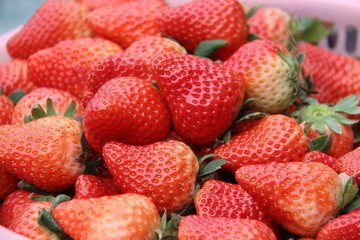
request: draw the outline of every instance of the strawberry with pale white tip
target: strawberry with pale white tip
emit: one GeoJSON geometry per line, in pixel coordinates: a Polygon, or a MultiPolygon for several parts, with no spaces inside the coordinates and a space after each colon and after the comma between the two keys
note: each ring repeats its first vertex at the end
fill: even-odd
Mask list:
{"type": "Polygon", "coordinates": [[[224,62],[224,66],[231,70],[236,74],[243,77],[245,85],[245,98],[254,98],[257,100],[251,106],[251,110],[273,114],[282,112],[290,106],[297,97],[300,92],[301,84],[297,74],[299,70],[298,62],[301,62],[301,57],[295,58],[286,48],[268,40],[262,39],[246,43],[241,47],[228,59],[224,62]]]}

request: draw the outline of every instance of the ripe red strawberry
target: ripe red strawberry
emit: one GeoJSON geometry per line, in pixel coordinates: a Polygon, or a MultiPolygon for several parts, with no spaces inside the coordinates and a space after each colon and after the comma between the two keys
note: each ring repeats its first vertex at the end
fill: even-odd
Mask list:
{"type": "Polygon", "coordinates": [[[25,92],[29,92],[36,87],[35,86],[31,81],[30,82],[27,76],[27,60],[15,59],[8,62],[1,64],[0,65],[0,85],[3,88],[5,95],[9,95],[12,92],[16,90],[24,90],[25,92]]]}
{"type": "Polygon", "coordinates": [[[153,76],[166,100],[167,105],[170,111],[174,128],[185,140],[195,144],[206,145],[213,143],[217,137],[218,138],[231,126],[242,105],[244,97],[244,88],[242,79],[235,76],[228,70],[224,68],[220,65],[211,61],[200,57],[172,52],[158,52],[152,63],[153,76]]]}
{"type": "Polygon", "coordinates": [[[360,63],[357,59],[341,55],[311,44],[303,42],[298,44],[297,47],[300,51],[304,51],[306,56],[303,65],[306,74],[311,74],[313,82],[313,89],[319,92],[313,96],[321,103],[331,103],[336,104],[341,99],[348,96],[360,93],[360,63]]]}
{"type": "Polygon", "coordinates": [[[111,40],[119,44],[124,48],[128,47],[135,41],[144,36],[151,35],[159,35],[160,33],[156,20],[161,13],[169,7],[161,0],[140,0],[126,3],[111,7],[106,7],[95,10],[90,13],[87,18],[89,26],[95,33],[103,37],[111,40]]]}
{"type": "Polygon", "coordinates": [[[0,117],[0,125],[9,124],[11,123],[11,117],[13,113],[14,109],[14,105],[13,103],[7,96],[3,95],[2,89],[0,87],[0,110],[1,108],[0,117]]]}
{"type": "Polygon", "coordinates": [[[82,4],[69,1],[56,1],[54,0],[45,2],[35,13],[26,24],[22,27],[20,31],[7,41],[7,48],[9,55],[15,58],[26,58],[40,50],[51,47],[63,40],[81,38],[90,36],[91,32],[87,25],[85,20],[88,13],[86,6],[82,4]]]}
{"type": "Polygon", "coordinates": [[[180,45],[176,42],[167,38],[162,37],[158,36],[145,36],[136,41],[128,47],[125,51],[128,54],[130,54],[134,56],[138,56],[138,57],[143,59],[145,63],[148,67],[150,72],[151,62],[151,61],[154,56],[157,52],[162,50],[165,51],[172,51],[186,54],[186,50],[180,45]]]}
{"type": "Polygon", "coordinates": [[[75,2],[79,2],[82,3],[87,6],[88,9],[92,11],[92,10],[103,7],[115,6],[121,4],[134,1],[138,1],[136,0],[75,0],[75,2]]]}
{"type": "Polygon", "coordinates": [[[71,118],[59,116],[41,118],[23,125],[4,125],[0,126],[0,167],[13,174],[19,178],[46,191],[53,192],[59,192],[71,186],[75,183],[76,179],[84,170],[84,164],[80,161],[83,150],[81,143],[81,137],[82,133],[80,123],[71,118]]]}
{"type": "Polygon", "coordinates": [[[275,235],[271,229],[262,222],[257,220],[249,219],[234,219],[222,217],[204,217],[193,215],[189,215],[181,219],[179,227],[179,233],[178,240],[209,240],[213,239],[234,240],[239,240],[243,239],[252,240],[276,240],[275,235]]]}
{"type": "Polygon", "coordinates": [[[151,82],[157,79],[152,79],[151,66],[151,61],[157,51],[163,50],[166,51],[175,51],[184,53],[187,51],[177,43],[166,38],[158,36],[145,36],[136,41],[122,53],[116,54],[100,60],[91,67],[86,86],[87,91],[84,98],[84,102],[86,105],[99,88],[106,82],[116,77],[129,76],[139,77],[140,78],[151,82]]]}
{"type": "Polygon", "coordinates": [[[325,225],[321,229],[317,235],[317,240],[356,240],[360,239],[360,208],[358,208],[348,213],[331,220],[325,225]]]}
{"type": "Polygon", "coordinates": [[[357,174],[355,177],[355,181],[356,181],[359,187],[360,187],[360,161],[359,163],[360,155],[360,147],[357,148],[344,155],[336,161],[334,168],[339,174],[344,172],[349,176],[353,176],[356,172],[357,174]]]}
{"type": "Polygon", "coordinates": [[[235,52],[229,59],[224,62],[224,66],[233,71],[234,73],[243,77],[245,85],[245,98],[255,98],[257,101],[250,106],[252,110],[268,113],[280,113],[287,109],[291,104],[296,94],[298,86],[297,80],[293,78],[293,66],[286,62],[284,58],[279,54],[279,50],[283,52],[283,54],[290,58],[290,52],[282,46],[268,40],[255,40],[244,45],[235,52]]]}
{"type": "Polygon", "coordinates": [[[39,87],[52,87],[67,91],[80,98],[81,98],[84,93],[84,89],[88,76],[89,69],[97,60],[122,51],[122,49],[116,44],[107,40],[99,38],[84,38],[80,39],[63,41],[53,47],[39,51],[31,56],[28,61],[28,74],[29,80],[39,87]]]}
{"type": "Polygon", "coordinates": [[[9,195],[4,201],[1,207],[0,212],[0,225],[4,226],[10,230],[32,239],[42,239],[47,240],[54,239],[58,239],[56,235],[52,232],[48,230],[41,226],[38,222],[38,213],[43,207],[47,210],[51,207],[52,203],[49,201],[34,201],[32,198],[32,193],[21,190],[17,190],[9,195]]]}
{"type": "Polygon", "coordinates": [[[208,180],[196,194],[194,200],[197,215],[203,217],[218,217],[235,218],[239,219],[243,218],[254,219],[264,222],[268,226],[272,227],[274,223],[272,219],[268,216],[255,200],[239,185],[216,180],[208,180]]]}
{"type": "Polygon", "coordinates": [[[13,192],[17,189],[17,184],[19,181],[19,179],[12,174],[8,173],[8,172],[1,168],[0,169],[0,200],[4,200],[6,196],[13,192]]]}
{"type": "Polygon", "coordinates": [[[289,162],[287,163],[275,163],[267,164],[247,165],[240,168],[236,171],[236,178],[238,182],[259,204],[267,213],[289,231],[303,237],[314,237],[320,229],[326,222],[335,217],[338,213],[342,203],[343,185],[340,178],[333,169],[321,163],[313,162],[308,163],[300,162],[289,162]]]}
{"type": "Polygon", "coordinates": [[[224,159],[232,163],[223,165],[223,169],[231,171],[236,171],[240,166],[251,164],[258,164],[276,162],[283,162],[302,161],[309,148],[307,139],[300,126],[294,119],[283,115],[271,115],[260,120],[252,127],[232,137],[229,143],[225,143],[221,145],[214,150],[214,153],[219,155],[224,159]]]}
{"type": "Polygon", "coordinates": [[[26,114],[31,114],[31,110],[35,104],[40,104],[43,109],[47,109],[47,99],[49,98],[52,100],[53,106],[58,116],[59,115],[63,115],[68,107],[73,100],[76,104],[76,109],[75,116],[82,116],[83,112],[83,107],[82,103],[78,98],[71,94],[65,91],[53,88],[41,87],[32,91],[28,94],[23,97],[16,105],[11,118],[11,124],[24,124],[24,118],[26,114]]]}
{"type": "Polygon", "coordinates": [[[103,85],[87,105],[84,113],[83,124],[84,136],[91,147],[97,152],[101,152],[103,145],[107,142],[112,140],[130,144],[148,144],[165,139],[168,133],[170,126],[170,116],[165,104],[159,91],[147,81],[133,77],[122,77],[113,79],[103,85]]]}
{"type": "Polygon", "coordinates": [[[201,42],[205,40],[223,40],[227,41],[227,45],[216,52],[212,57],[214,59],[218,59],[225,60],[247,41],[248,32],[244,10],[239,2],[235,0],[196,0],[181,6],[170,8],[162,13],[158,21],[159,27],[161,32],[166,34],[177,40],[180,44],[193,53],[201,42]]]}
{"type": "Polygon", "coordinates": [[[196,157],[188,146],[181,142],[171,140],[169,141],[159,142],[143,146],[137,146],[129,145],[117,142],[110,142],[106,144],[103,149],[103,153],[104,159],[116,183],[123,193],[138,193],[149,197],[155,204],[161,214],[165,209],[168,214],[182,209],[191,201],[199,166],[196,157]]]}
{"type": "Polygon", "coordinates": [[[53,211],[53,216],[57,223],[60,225],[64,232],[71,236],[74,240],[93,239],[106,239],[110,240],[127,239],[154,239],[155,235],[154,229],[160,228],[160,218],[154,205],[147,197],[136,194],[119,194],[121,195],[108,196],[86,199],[75,199],[59,204],[53,211]]]}
{"type": "Polygon", "coordinates": [[[291,18],[288,13],[278,8],[265,7],[256,11],[247,21],[249,28],[249,33],[258,35],[260,38],[267,39],[283,46],[287,47],[289,43],[290,35],[289,23],[291,18]]]}
{"type": "Polygon", "coordinates": [[[117,188],[115,183],[113,179],[104,179],[91,175],[85,175],[85,174],[78,177],[75,184],[75,194],[74,199],[85,199],[105,196],[116,195],[121,193],[121,191],[117,188]]]}
{"type": "Polygon", "coordinates": [[[335,166],[337,159],[331,156],[321,152],[317,150],[313,151],[311,151],[305,154],[303,162],[319,162],[329,166],[330,167],[334,169],[335,169],[335,166]]]}
{"type": "Polygon", "coordinates": [[[326,104],[319,104],[316,99],[310,104],[293,113],[292,116],[296,116],[301,124],[308,138],[312,140],[321,136],[326,135],[331,137],[331,141],[328,147],[325,149],[327,154],[336,158],[340,157],[353,149],[354,137],[351,125],[356,123],[356,121],[347,118],[346,114],[360,114],[360,107],[356,106],[359,101],[359,97],[354,95],[345,98],[341,100],[334,106],[326,104]]]}

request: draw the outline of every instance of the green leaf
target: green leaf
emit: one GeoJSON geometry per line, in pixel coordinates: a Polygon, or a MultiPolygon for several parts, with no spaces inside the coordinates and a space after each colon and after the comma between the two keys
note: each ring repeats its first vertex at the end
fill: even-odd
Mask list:
{"type": "Polygon", "coordinates": [[[25,122],[23,123],[28,123],[34,120],[30,114],[26,113],[23,120],[25,122]]]}
{"type": "Polygon", "coordinates": [[[258,35],[254,33],[250,33],[249,35],[248,33],[247,41],[249,42],[254,41],[262,38],[258,35]]]}
{"type": "Polygon", "coordinates": [[[63,202],[71,200],[70,199],[70,197],[66,195],[62,194],[59,194],[54,200],[52,205],[48,212],[47,210],[43,208],[39,211],[38,220],[39,225],[40,225],[44,228],[54,233],[61,239],[71,239],[68,235],[64,233],[62,229],[52,216],[52,212],[56,206],[63,202]]]}
{"type": "Polygon", "coordinates": [[[31,193],[30,198],[31,200],[37,202],[50,202],[55,200],[55,197],[51,195],[41,195],[35,196],[32,194],[31,193]]]}
{"type": "Polygon", "coordinates": [[[313,25],[314,19],[310,17],[305,17],[299,21],[299,30],[302,31],[306,30],[308,28],[312,25],[313,25]]]}
{"type": "Polygon", "coordinates": [[[281,51],[279,47],[278,49],[278,53],[281,58],[286,62],[289,67],[292,67],[293,65],[293,59],[292,61],[291,57],[287,56],[282,50],[281,51]]]}
{"type": "Polygon", "coordinates": [[[360,99],[359,95],[352,95],[347,97],[346,97],[342,99],[333,107],[334,111],[341,112],[343,112],[343,109],[348,109],[354,107],[356,107],[359,103],[359,99],[360,99]]]}
{"type": "Polygon", "coordinates": [[[354,178],[355,178],[356,175],[352,175],[354,176],[348,178],[346,182],[344,187],[343,200],[342,208],[343,208],[353,200],[357,194],[359,190],[357,183],[354,178]]]}
{"type": "Polygon", "coordinates": [[[325,121],[328,127],[334,132],[338,134],[341,134],[342,132],[341,124],[336,121],[335,119],[331,118],[326,118],[325,121]]]}
{"type": "Polygon", "coordinates": [[[306,41],[312,43],[317,43],[321,40],[329,35],[330,31],[330,29],[326,27],[324,23],[322,21],[315,19],[310,19],[306,18],[301,21],[300,25],[302,25],[302,33],[300,36],[300,40],[306,41]]]}
{"type": "Polygon", "coordinates": [[[214,157],[220,157],[220,155],[216,154],[207,154],[203,156],[197,161],[199,162],[199,166],[202,166],[203,162],[207,159],[214,157]]]}
{"type": "Polygon", "coordinates": [[[237,120],[236,120],[235,124],[240,123],[240,122],[252,119],[257,119],[264,118],[270,116],[266,113],[260,112],[254,112],[247,114],[243,116],[237,120]]]}
{"type": "Polygon", "coordinates": [[[50,195],[52,194],[35,186],[25,181],[21,180],[22,181],[19,181],[17,185],[18,187],[19,188],[29,192],[32,192],[44,195],[50,195]]]}
{"type": "Polygon", "coordinates": [[[345,117],[340,114],[334,114],[332,117],[335,119],[340,123],[350,125],[357,123],[359,121],[355,120],[349,119],[345,117]]]}
{"type": "Polygon", "coordinates": [[[325,123],[323,121],[319,121],[319,120],[315,122],[314,121],[313,127],[314,125],[314,128],[317,132],[321,134],[325,134],[325,123]]]}
{"type": "Polygon", "coordinates": [[[198,178],[200,178],[204,176],[214,172],[219,169],[221,169],[221,166],[227,163],[231,163],[223,159],[218,159],[210,162],[200,169],[198,176],[198,178]]]}
{"type": "Polygon", "coordinates": [[[161,229],[165,229],[167,226],[167,217],[166,208],[162,216],[161,221],[161,229]]]}
{"type": "Polygon", "coordinates": [[[55,110],[53,106],[53,102],[51,98],[47,98],[46,100],[47,106],[47,116],[55,116],[57,115],[55,110]]]}
{"type": "Polygon", "coordinates": [[[310,150],[312,151],[316,150],[320,151],[324,153],[327,153],[331,147],[332,141],[331,135],[322,135],[312,140],[310,146],[310,150]]]}
{"type": "Polygon", "coordinates": [[[246,19],[250,19],[261,7],[263,7],[264,4],[259,4],[257,5],[256,5],[248,10],[246,13],[246,19]]]}
{"type": "Polygon", "coordinates": [[[249,98],[245,99],[245,100],[242,105],[241,110],[242,111],[246,109],[252,104],[257,102],[257,99],[255,98],[249,98]]]}
{"type": "Polygon", "coordinates": [[[196,184],[195,187],[195,188],[192,195],[192,199],[194,199],[196,194],[200,189],[200,187],[201,189],[200,184],[196,184]]]}
{"type": "Polygon", "coordinates": [[[76,104],[74,100],[72,100],[71,103],[65,111],[63,116],[73,118],[75,116],[76,112],[76,104]]]}
{"type": "Polygon", "coordinates": [[[22,90],[17,90],[12,92],[8,95],[8,98],[13,102],[14,106],[26,95],[26,92],[22,90]]]}
{"type": "Polygon", "coordinates": [[[300,64],[304,61],[305,57],[305,51],[304,53],[303,51],[299,53],[296,57],[298,64],[300,64]]]}
{"type": "Polygon", "coordinates": [[[201,57],[209,58],[219,49],[227,45],[229,43],[225,40],[205,40],[201,42],[200,43],[194,53],[194,55],[201,57]]]}
{"type": "Polygon", "coordinates": [[[360,208],[360,197],[358,197],[356,198],[345,206],[343,209],[343,211],[347,213],[352,211],[358,208],[360,208]]]}
{"type": "Polygon", "coordinates": [[[159,92],[160,90],[160,89],[156,81],[152,81],[151,83],[159,92]]]}
{"type": "Polygon", "coordinates": [[[44,110],[40,104],[35,104],[31,110],[31,114],[33,119],[36,120],[47,116],[46,112],[44,110]]]}

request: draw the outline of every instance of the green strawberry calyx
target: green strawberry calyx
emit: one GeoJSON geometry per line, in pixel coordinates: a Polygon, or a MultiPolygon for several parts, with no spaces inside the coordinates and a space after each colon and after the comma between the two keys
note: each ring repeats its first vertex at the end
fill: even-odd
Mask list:
{"type": "MultiPolygon", "coordinates": [[[[47,98],[46,103],[47,106],[45,111],[40,104],[35,104],[31,110],[31,114],[26,114],[24,117],[24,123],[27,123],[44,117],[51,116],[56,116],[58,115],[55,110],[53,106],[53,102],[51,98],[47,98]]],[[[81,122],[81,119],[75,117],[76,111],[76,105],[75,101],[72,100],[72,101],[64,113],[63,116],[73,118],[81,122]]]]}
{"type": "Polygon", "coordinates": [[[305,106],[299,110],[295,111],[292,115],[293,117],[297,117],[299,123],[307,122],[308,124],[307,128],[312,127],[320,134],[327,134],[327,129],[329,129],[333,132],[338,134],[342,134],[342,124],[347,125],[351,125],[356,123],[358,121],[347,118],[346,115],[359,114],[360,112],[360,107],[356,105],[359,103],[360,97],[359,95],[351,95],[341,100],[334,106],[327,104],[320,104],[315,99],[311,105],[305,106]]]}
{"type": "Polygon", "coordinates": [[[62,194],[59,194],[53,201],[53,203],[48,212],[45,208],[41,209],[38,214],[38,221],[39,225],[48,230],[54,233],[61,239],[72,239],[65,233],[64,233],[62,229],[55,220],[52,216],[52,212],[56,206],[63,202],[71,200],[70,199],[70,197],[66,195],[62,194]]]}
{"type": "Polygon", "coordinates": [[[343,183],[344,188],[343,193],[343,200],[341,208],[344,212],[349,212],[355,209],[356,208],[360,207],[360,196],[357,196],[359,192],[359,189],[356,181],[355,178],[360,172],[358,172],[349,177],[346,173],[340,173],[339,176],[341,179],[343,183]]]}
{"type": "Polygon", "coordinates": [[[297,99],[303,99],[310,94],[312,90],[311,89],[312,86],[310,77],[305,78],[305,82],[300,79],[300,75],[302,72],[301,65],[305,58],[305,53],[303,52],[298,52],[297,48],[296,47],[296,42],[293,36],[291,36],[290,39],[290,56],[282,51],[279,47],[278,52],[278,53],[281,58],[290,68],[289,78],[293,82],[295,90],[290,102],[289,106],[293,104],[297,99]]]}
{"type": "Polygon", "coordinates": [[[178,233],[179,224],[182,217],[182,216],[178,214],[172,213],[170,217],[167,215],[166,211],[165,211],[161,219],[161,228],[155,230],[155,235],[156,233],[155,239],[158,240],[173,240],[177,239],[178,233]]]}

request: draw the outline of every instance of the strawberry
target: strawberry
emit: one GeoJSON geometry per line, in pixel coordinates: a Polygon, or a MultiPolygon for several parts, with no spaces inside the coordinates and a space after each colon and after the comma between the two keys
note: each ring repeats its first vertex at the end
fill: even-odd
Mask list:
{"type": "Polygon", "coordinates": [[[0,200],[4,200],[6,196],[13,192],[17,189],[17,184],[19,181],[19,179],[13,175],[4,170],[5,169],[0,168],[0,200]]]}
{"type": "Polygon", "coordinates": [[[148,82],[138,78],[132,77],[121,77],[112,79],[103,85],[88,104],[84,112],[83,127],[85,137],[90,146],[97,152],[101,152],[103,145],[107,142],[112,140],[132,144],[148,144],[165,139],[168,133],[170,126],[170,116],[165,104],[159,91],[148,82]]]}
{"type": "Polygon", "coordinates": [[[166,38],[158,36],[145,36],[136,41],[127,48],[124,53],[116,54],[100,60],[91,67],[86,85],[87,91],[84,98],[84,102],[86,105],[96,92],[101,86],[101,85],[115,77],[130,76],[138,77],[151,82],[156,80],[152,78],[151,69],[151,61],[157,51],[163,50],[166,51],[174,51],[186,53],[186,50],[177,43],[166,38]]]}
{"type": "Polygon", "coordinates": [[[195,182],[199,166],[196,157],[188,146],[181,142],[171,140],[142,146],[129,145],[117,142],[110,142],[106,144],[103,149],[103,153],[104,159],[116,183],[122,192],[127,193],[138,193],[149,197],[155,204],[161,214],[165,209],[168,214],[180,210],[190,203],[195,186],[195,182]]]}
{"type": "Polygon", "coordinates": [[[267,39],[285,47],[287,47],[289,43],[290,35],[289,22],[290,24],[290,16],[284,10],[277,8],[265,7],[256,11],[247,21],[249,25],[249,30],[250,34],[257,34],[260,38],[267,39]]]}
{"type": "Polygon", "coordinates": [[[52,100],[53,106],[52,106],[55,110],[57,115],[64,115],[67,108],[73,100],[76,104],[76,112],[75,116],[81,116],[83,112],[83,108],[82,103],[78,98],[71,94],[65,91],[53,88],[41,87],[32,91],[28,94],[23,97],[16,105],[11,118],[11,124],[24,124],[24,118],[26,114],[31,114],[31,110],[35,104],[40,104],[45,110],[47,107],[47,99],[49,98],[52,100]]]}
{"type": "Polygon", "coordinates": [[[200,190],[198,190],[194,198],[194,202],[196,209],[197,215],[203,217],[218,217],[235,218],[239,219],[243,218],[254,219],[264,222],[267,226],[272,226],[273,222],[255,200],[238,184],[233,184],[217,180],[209,180],[204,184],[200,190]]]}
{"type": "Polygon", "coordinates": [[[168,9],[161,14],[158,21],[159,27],[161,32],[172,37],[193,54],[201,42],[207,40],[223,40],[227,41],[226,46],[216,51],[212,58],[217,59],[225,60],[247,41],[248,32],[246,24],[246,20],[244,11],[240,3],[235,0],[196,0],[186,4],[168,9]]]}
{"type": "Polygon", "coordinates": [[[212,239],[235,240],[240,240],[244,239],[251,240],[277,240],[272,230],[262,222],[257,220],[249,219],[234,219],[222,217],[205,217],[193,215],[189,215],[181,219],[179,227],[179,240],[208,240],[212,239]]]}
{"type": "Polygon", "coordinates": [[[319,162],[329,166],[330,167],[334,169],[335,169],[335,166],[337,159],[331,156],[321,152],[317,150],[313,151],[311,151],[305,154],[303,161],[306,162],[319,162]]]}
{"type": "Polygon", "coordinates": [[[329,146],[324,149],[328,155],[338,158],[352,150],[354,142],[354,136],[350,125],[356,123],[356,121],[347,118],[346,114],[360,114],[360,107],[356,106],[359,101],[359,97],[354,95],[345,98],[340,101],[334,106],[326,104],[321,104],[314,99],[311,104],[306,106],[291,114],[299,119],[298,121],[302,126],[308,138],[312,140],[324,135],[330,136],[331,140],[329,146]]]}
{"type": "Polygon", "coordinates": [[[75,2],[79,2],[82,3],[91,11],[98,8],[105,7],[114,6],[125,3],[134,1],[138,1],[136,0],[75,0],[75,2]]]}
{"type": "Polygon", "coordinates": [[[105,7],[92,11],[87,18],[89,26],[93,32],[103,37],[111,40],[119,44],[124,48],[129,47],[133,42],[146,35],[159,35],[160,33],[159,29],[156,23],[156,20],[161,13],[169,7],[161,0],[142,0],[138,1],[135,1],[122,4],[111,7],[105,7]]]}
{"type": "Polygon", "coordinates": [[[112,195],[116,195],[121,193],[119,189],[117,188],[113,179],[104,179],[91,175],[85,175],[85,174],[78,177],[75,184],[75,189],[76,193],[75,194],[74,199],[85,199],[99,197],[112,195]]]}
{"type": "Polygon", "coordinates": [[[244,96],[244,88],[242,79],[235,76],[229,71],[218,64],[204,58],[173,52],[164,52],[162,51],[157,53],[152,63],[153,76],[166,100],[167,105],[170,111],[173,125],[177,133],[182,136],[185,140],[195,144],[204,145],[212,144],[219,137],[231,126],[233,121],[241,108],[244,96]]]}
{"type": "Polygon", "coordinates": [[[317,235],[317,240],[353,240],[360,239],[360,208],[357,209],[331,220],[325,225],[321,229],[317,235]]]}
{"type": "Polygon", "coordinates": [[[343,198],[343,185],[340,178],[333,169],[321,163],[313,162],[308,163],[300,162],[289,162],[285,163],[277,163],[250,165],[240,167],[236,172],[236,178],[238,182],[259,204],[267,213],[289,231],[303,237],[314,237],[323,225],[338,214],[343,198]]]}
{"type": "Polygon", "coordinates": [[[231,171],[235,171],[241,166],[249,164],[258,164],[276,162],[283,162],[302,161],[305,155],[308,151],[309,146],[305,135],[297,122],[292,118],[282,115],[276,114],[278,115],[271,115],[258,121],[254,126],[232,137],[228,143],[224,143],[215,149],[214,153],[219,155],[224,159],[232,163],[223,165],[223,169],[231,171]]]}
{"type": "Polygon", "coordinates": [[[25,60],[19,59],[15,59],[8,62],[1,64],[0,65],[0,88],[2,85],[5,95],[9,95],[11,93],[16,90],[20,90],[20,89],[26,92],[28,92],[35,88],[35,85],[30,81],[29,80],[27,76],[27,61],[25,60]]]}
{"type": "Polygon", "coordinates": [[[46,191],[53,192],[59,192],[71,186],[75,183],[76,179],[84,170],[84,164],[80,162],[82,153],[81,137],[82,133],[80,123],[73,119],[67,117],[57,116],[51,116],[38,119],[23,125],[4,125],[0,126],[0,167],[13,174],[19,178],[32,184],[46,191]]]}
{"type": "Polygon", "coordinates": [[[11,37],[7,43],[8,54],[14,58],[26,58],[40,50],[51,47],[63,40],[81,38],[90,36],[91,32],[87,25],[85,20],[88,13],[87,8],[82,4],[69,1],[56,1],[52,0],[44,3],[21,29],[18,33],[11,37]]]}
{"type": "Polygon", "coordinates": [[[58,239],[54,233],[43,227],[38,223],[38,212],[43,208],[48,210],[53,204],[45,199],[41,201],[37,200],[33,197],[32,198],[32,193],[21,190],[17,190],[9,195],[4,201],[1,207],[0,212],[0,224],[10,230],[32,239],[42,239],[47,240],[54,239],[58,239]]]}
{"type": "Polygon", "coordinates": [[[53,47],[39,51],[31,56],[28,61],[28,77],[34,84],[40,87],[51,87],[63,90],[68,91],[78,97],[81,98],[84,93],[84,89],[90,68],[97,60],[122,51],[122,49],[116,44],[107,40],[99,38],[84,38],[80,39],[63,41],[53,47]]]}
{"type": "Polygon", "coordinates": [[[288,59],[291,57],[289,51],[282,46],[268,40],[263,39],[261,40],[257,40],[247,43],[240,48],[228,59],[224,62],[224,66],[236,73],[244,78],[245,88],[245,98],[255,98],[256,102],[251,105],[252,110],[272,114],[277,113],[281,113],[289,107],[296,96],[299,86],[299,82],[295,75],[294,78],[295,63],[290,63],[288,59]]]}
{"type": "Polygon", "coordinates": [[[313,96],[321,103],[330,103],[335,104],[344,97],[360,93],[360,63],[357,59],[350,57],[341,55],[311,44],[303,42],[298,44],[297,47],[300,51],[304,51],[306,55],[303,65],[306,74],[310,74],[312,77],[314,90],[319,92],[313,96]]]}
{"type": "Polygon", "coordinates": [[[153,202],[144,196],[130,193],[96,198],[84,199],[74,199],[60,204],[55,207],[52,213],[55,220],[60,225],[64,232],[71,236],[74,240],[91,239],[105,239],[109,240],[126,239],[154,239],[155,235],[154,230],[160,227],[160,219],[153,202]]]}
{"type": "Polygon", "coordinates": [[[157,36],[145,36],[136,41],[128,47],[125,51],[126,53],[143,59],[145,63],[148,67],[150,72],[151,62],[152,59],[156,53],[157,52],[161,50],[166,51],[172,51],[186,54],[186,50],[180,45],[176,42],[172,40],[163,37],[157,36]]]}
{"type": "Polygon", "coordinates": [[[360,154],[360,147],[357,148],[349,152],[338,159],[337,160],[334,167],[335,169],[339,174],[344,172],[345,173],[349,176],[356,174],[355,176],[355,180],[360,188],[360,166],[359,162],[360,154]]]}
{"type": "Polygon", "coordinates": [[[3,95],[3,92],[1,88],[0,89],[0,110],[1,108],[0,117],[0,125],[9,124],[10,124],[12,115],[14,110],[14,105],[13,103],[7,96],[3,95]]]}

